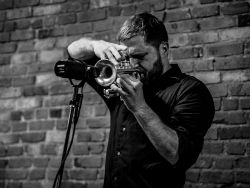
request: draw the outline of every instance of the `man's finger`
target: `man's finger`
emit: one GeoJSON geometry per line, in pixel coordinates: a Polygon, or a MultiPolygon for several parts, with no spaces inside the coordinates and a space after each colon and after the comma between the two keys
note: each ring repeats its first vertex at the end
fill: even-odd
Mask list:
{"type": "Polygon", "coordinates": [[[116,59],[117,60],[119,61],[121,59],[121,55],[117,50],[115,47],[111,46],[109,49],[113,55],[116,59]]]}

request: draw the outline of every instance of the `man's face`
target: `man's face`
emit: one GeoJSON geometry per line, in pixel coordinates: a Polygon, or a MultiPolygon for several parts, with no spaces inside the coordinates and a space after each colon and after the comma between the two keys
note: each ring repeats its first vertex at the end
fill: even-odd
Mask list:
{"type": "Polygon", "coordinates": [[[138,66],[142,68],[145,72],[145,76],[143,80],[142,81],[143,83],[147,83],[153,80],[161,75],[163,71],[163,67],[159,51],[157,48],[149,44],[145,43],[144,38],[141,36],[136,36],[122,43],[124,45],[128,47],[128,54],[131,65],[136,67],[138,66]]]}

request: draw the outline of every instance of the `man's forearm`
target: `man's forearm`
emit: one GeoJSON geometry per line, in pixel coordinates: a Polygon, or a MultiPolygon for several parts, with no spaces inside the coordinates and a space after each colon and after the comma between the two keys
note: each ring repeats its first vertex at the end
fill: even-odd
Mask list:
{"type": "Polygon", "coordinates": [[[68,52],[71,57],[76,58],[82,58],[84,60],[90,59],[95,56],[95,55],[92,44],[93,43],[92,39],[86,38],[82,38],[78,40],[71,43],[68,47],[68,52]]]}
{"type": "Polygon", "coordinates": [[[179,141],[178,136],[176,132],[161,121],[159,117],[150,107],[146,105],[140,108],[134,112],[134,114],[138,122],[144,131],[151,142],[159,153],[167,160],[172,164],[176,163],[178,159],[178,147],[179,141]]]}

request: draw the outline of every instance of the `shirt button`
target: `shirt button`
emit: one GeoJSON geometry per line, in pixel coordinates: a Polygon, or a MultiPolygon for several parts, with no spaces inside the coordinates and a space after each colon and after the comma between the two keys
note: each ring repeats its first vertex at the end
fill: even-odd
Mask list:
{"type": "Polygon", "coordinates": [[[122,153],[118,151],[117,154],[117,156],[120,156],[121,154],[122,153]]]}
{"type": "Polygon", "coordinates": [[[125,132],[126,128],[124,128],[126,127],[122,128],[122,132],[125,132]]]}
{"type": "Polygon", "coordinates": [[[117,181],[118,178],[116,177],[114,177],[114,181],[117,181]]]}

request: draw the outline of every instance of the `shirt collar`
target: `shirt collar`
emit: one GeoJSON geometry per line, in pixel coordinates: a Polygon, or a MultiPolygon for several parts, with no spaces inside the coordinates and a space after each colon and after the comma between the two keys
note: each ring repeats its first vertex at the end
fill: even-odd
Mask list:
{"type": "Polygon", "coordinates": [[[152,83],[147,86],[146,87],[145,85],[146,89],[150,89],[152,92],[152,90],[156,90],[156,91],[171,85],[175,83],[180,81],[183,75],[183,74],[180,69],[178,65],[176,64],[172,64],[170,65],[171,67],[167,71],[158,78],[152,82],[152,83]]]}

